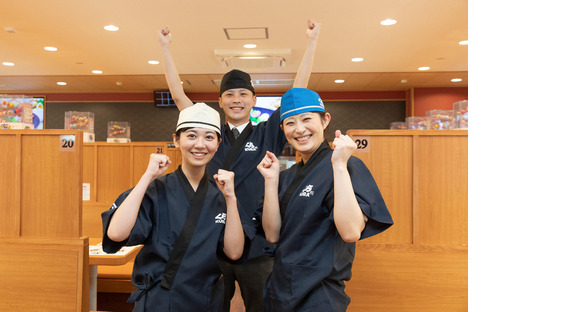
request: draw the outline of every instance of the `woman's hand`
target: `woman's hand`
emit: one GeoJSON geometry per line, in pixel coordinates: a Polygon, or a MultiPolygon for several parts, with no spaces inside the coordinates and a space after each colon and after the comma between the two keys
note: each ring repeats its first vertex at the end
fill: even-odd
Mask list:
{"type": "Polygon", "coordinates": [[[261,162],[257,167],[260,172],[264,178],[266,181],[275,180],[279,177],[280,168],[280,164],[278,158],[271,152],[267,151],[266,154],[261,162]]]}
{"type": "Polygon", "coordinates": [[[334,151],[331,158],[333,165],[340,164],[346,164],[348,160],[353,154],[357,147],[356,143],[347,135],[342,135],[340,130],[336,130],[335,134],[335,138],[333,142],[334,151]]]}
{"type": "Polygon", "coordinates": [[[216,184],[222,193],[226,198],[235,198],[234,185],[234,172],[229,171],[221,169],[219,169],[217,174],[214,174],[214,179],[216,182],[216,184]]]}

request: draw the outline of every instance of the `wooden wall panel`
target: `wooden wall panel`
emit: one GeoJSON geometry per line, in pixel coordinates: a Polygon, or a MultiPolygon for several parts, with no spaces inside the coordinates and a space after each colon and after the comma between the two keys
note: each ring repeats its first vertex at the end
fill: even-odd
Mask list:
{"type": "Polygon", "coordinates": [[[467,246],[468,242],[468,151],[467,136],[422,136],[417,139],[417,173],[416,188],[417,200],[415,212],[415,235],[414,242],[417,244],[467,246]]]}
{"type": "Polygon", "coordinates": [[[0,170],[0,198],[2,209],[0,215],[0,237],[18,237],[20,234],[20,189],[15,186],[20,184],[20,139],[16,134],[8,132],[8,130],[0,130],[0,162],[2,170],[0,170]]]}
{"type": "Polygon", "coordinates": [[[61,149],[63,144],[60,134],[48,135],[39,133],[39,135],[29,134],[22,136],[22,163],[21,170],[22,174],[21,219],[21,236],[36,237],[81,237],[81,222],[80,209],[82,185],[80,172],[82,172],[82,135],[77,135],[73,148],[61,149]]]}
{"type": "Polygon", "coordinates": [[[352,299],[348,312],[415,312],[419,311],[440,312],[464,312],[468,310],[468,258],[466,249],[446,249],[435,247],[404,245],[357,244],[356,256],[352,270],[353,276],[351,280],[346,283],[346,292],[352,299]]]}
{"type": "Polygon", "coordinates": [[[18,311],[67,312],[88,311],[89,286],[88,267],[88,238],[64,240],[28,239],[0,239],[0,291],[0,311],[18,311]]]}
{"type": "Polygon", "coordinates": [[[131,182],[132,176],[130,145],[111,144],[98,145],[96,163],[97,161],[96,195],[96,201],[101,202],[105,202],[112,204],[120,194],[134,186],[131,182]]]}
{"type": "MultiPolygon", "coordinates": [[[[387,137],[378,135],[369,136],[369,145],[370,151],[360,152],[354,153],[355,156],[363,160],[371,172],[381,192],[394,221],[394,225],[388,230],[380,234],[362,241],[359,243],[392,243],[396,244],[403,243],[412,243],[412,146],[412,137],[408,136],[391,136],[387,137]]],[[[355,130],[347,132],[351,135],[357,135],[355,130]]]]}
{"type": "Polygon", "coordinates": [[[90,201],[96,201],[95,182],[96,174],[95,176],[96,160],[95,162],[96,154],[96,146],[94,145],[84,144],[83,159],[83,169],[82,174],[83,172],[82,180],[83,184],[87,183],[89,186],[89,197],[90,201]]]}
{"type": "Polygon", "coordinates": [[[105,203],[87,202],[83,202],[83,231],[82,235],[92,238],[97,238],[102,239],[102,224],[101,213],[107,210],[111,207],[112,203],[105,203]]]}

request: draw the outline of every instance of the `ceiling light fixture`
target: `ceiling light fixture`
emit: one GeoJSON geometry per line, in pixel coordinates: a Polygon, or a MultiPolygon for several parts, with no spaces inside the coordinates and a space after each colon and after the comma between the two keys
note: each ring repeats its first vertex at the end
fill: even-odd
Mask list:
{"type": "Polygon", "coordinates": [[[114,25],[106,25],[108,26],[104,26],[104,29],[108,31],[118,31],[119,29],[120,28],[114,25]]]}
{"type": "Polygon", "coordinates": [[[252,49],[250,48],[255,48],[258,46],[255,44],[245,44],[244,47],[245,48],[252,49]]]}
{"type": "Polygon", "coordinates": [[[333,81],[336,83],[343,83],[346,81],[342,79],[338,79],[333,81]]]}
{"type": "Polygon", "coordinates": [[[95,74],[101,74],[104,72],[100,70],[93,70],[92,73],[95,74]]]}
{"type": "Polygon", "coordinates": [[[65,82],[57,82],[57,85],[64,86],[68,84],[65,82]]]}
{"type": "Polygon", "coordinates": [[[387,26],[396,24],[397,22],[396,20],[392,19],[388,18],[390,19],[386,19],[380,22],[381,25],[387,26]]]}
{"type": "Polygon", "coordinates": [[[400,82],[404,84],[408,82],[406,79],[402,79],[400,82]]]}
{"type": "Polygon", "coordinates": [[[52,52],[59,50],[55,47],[54,47],[46,46],[48,47],[44,47],[44,50],[52,52]]]}
{"type": "Polygon", "coordinates": [[[2,65],[7,66],[14,66],[15,64],[11,62],[2,62],[2,65]]]}
{"type": "Polygon", "coordinates": [[[352,58],[351,61],[354,62],[361,62],[365,59],[361,57],[355,57],[357,58],[352,58]]]}
{"type": "Polygon", "coordinates": [[[460,78],[455,78],[451,79],[451,82],[460,82],[463,80],[460,78]]]}
{"type": "Polygon", "coordinates": [[[423,71],[430,70],[430,67],[426,66],[422,66],[424,67],[420,67],[417,69],[423,71]]]}
{"type": "Polygon", "coordinates": [[[459,44],[462,45],[468,45],[468,40],[462,40],[464,41],[460,41],[459,44]]]}
{"type": "Polygon", "coordinates": [[[161,62],[154,60],[149,60],[148,63],[152,65],[157,65],[161,62]]]}

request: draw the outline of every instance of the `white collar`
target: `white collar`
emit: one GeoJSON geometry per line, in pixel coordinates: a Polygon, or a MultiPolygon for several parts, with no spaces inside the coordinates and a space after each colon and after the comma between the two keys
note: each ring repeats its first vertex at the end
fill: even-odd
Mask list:
{"type": "Polygon", "coordinates": [[[249,120],[247,123],[237,126],[232,125],[229,121],[228,123],[230,130],[233,130],[233,128],[237,128],[240,134],[241,133],[242,133],[245,128],[249,123],[249,120]]]}

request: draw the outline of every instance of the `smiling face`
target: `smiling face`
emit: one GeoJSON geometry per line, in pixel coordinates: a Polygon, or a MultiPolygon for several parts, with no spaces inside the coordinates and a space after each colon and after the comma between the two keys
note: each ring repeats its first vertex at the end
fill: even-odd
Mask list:
{"type": "Polygon", "coordinates": [[[175,146],[181,149],[182,161],[183,166],[190,168],[199,168],[203,167],[212,159],[216,152],[220,143],[220,139],[216,131],[203,128],[196,127],[192,128],[189,128],[179,132],[178,136],[174,133],[173,137],[175,146]]]}
{"type": "Polygon", "coordinates": [[[328,125],[331,118],[329,113],[325,113],[321,114],[317,112],[308,112],[296,115],[284,119],[281,126],[289,143],[298,151],[302,154],[305,163],[318,148],[324,140],[324,130],[328,125]]]}
{"type": "Polygon", "coordinates": [[[230,89],[222,93],[219,99],[219,105],[223,110],[229,122],[236,126],[249,122],[252,107],[256,105],[256,97],[251,90],[243,88],[236,89],[230,89]]]}

